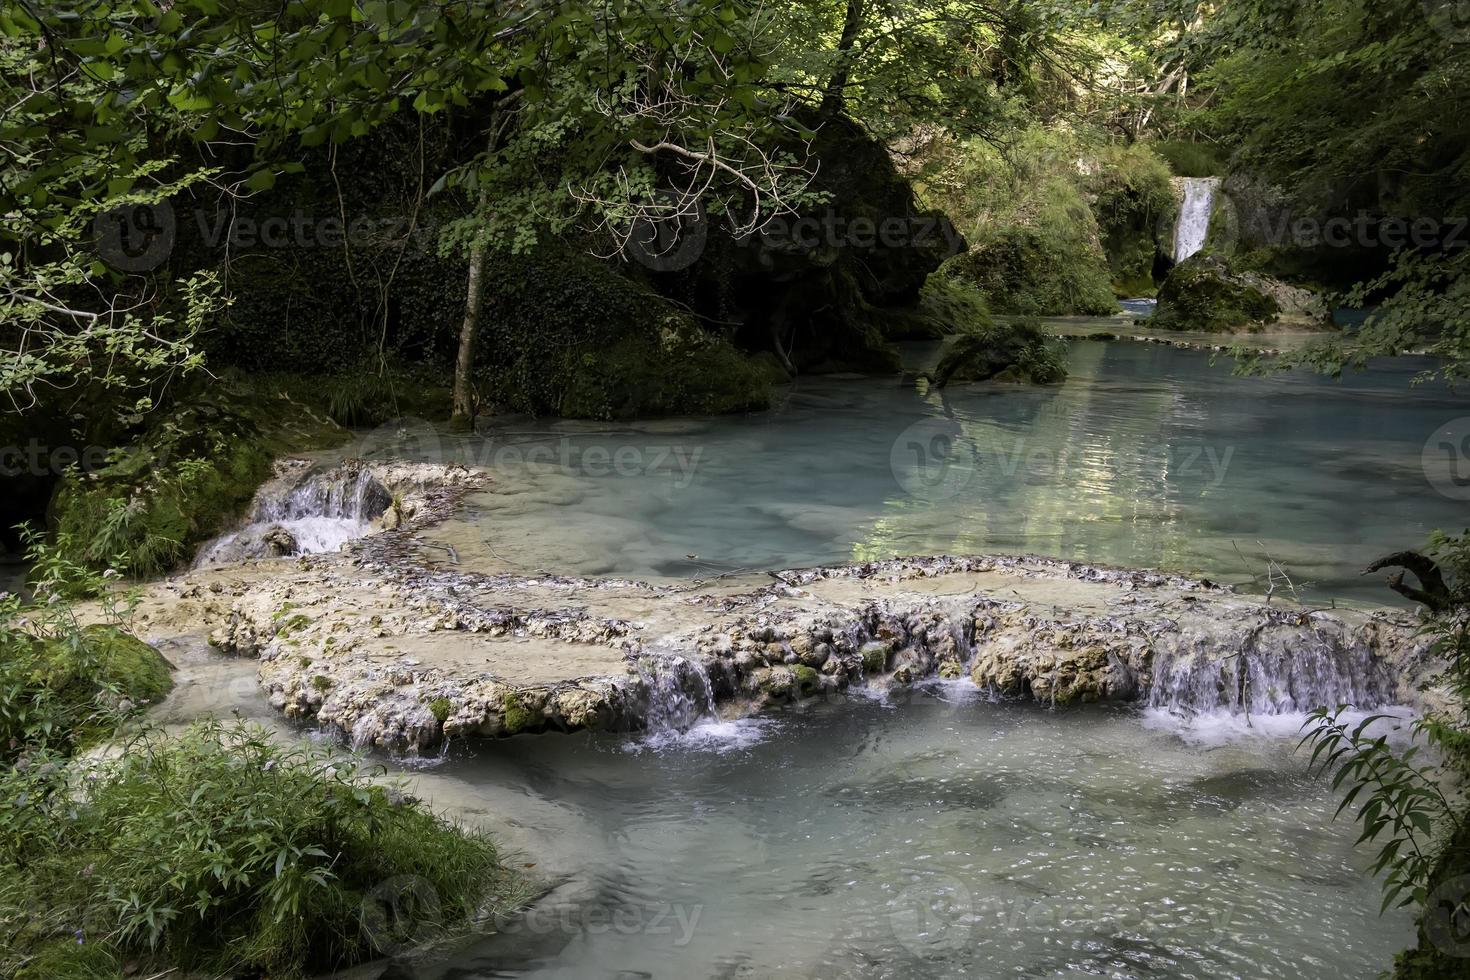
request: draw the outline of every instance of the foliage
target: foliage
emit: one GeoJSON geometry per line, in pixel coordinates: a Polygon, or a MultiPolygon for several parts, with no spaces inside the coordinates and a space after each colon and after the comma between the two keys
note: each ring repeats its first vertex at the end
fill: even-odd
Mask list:
{"type": "Polygon", "coordinates": [[[1223,175],[1227,168],[1227,163],[1218,147],[1212,144],[1174,140],[1162,140],[1149,143],[1149,148],[1167,163],[1173,175],[1181,177],[1206,177],[1223,175]]]}
{"type": "MultiPolygon", "coordinates": [[[[76,802],[56,793],[11,805],[47,810],[51,841],[21,840],[0,869],[0,897],[13,901],[17,883],[35,888],[30,908],[0,907],[10,927],[23,914],[33,922],[82,924],[84,941],[122,952],[155,956],[186,968],[288,977],[335,969],[377,954],[372,920],[363,914],[376,901],[421,900],[413,941],[424,942],[519,900],[521,881],[502,868],[495,846],[486,836],[447,824],[393,788],[377,785],[359,762],[306,742],[282,744],[257,727],[202,724],[175,738],[145,732],[116,759],[87,764],[76,802]]],[[[33,924],[26,937],[42,956],[51,937],[33,924]]]]}
{"type": "MultiPolygon", "coordinates": [[[[943,206],[972,245],[969,252],[949,259],[943,273],[978,287],[993,312],[1026,315],[1104,314],[1116,311],[1097,204],[1112,236],[1127,250],[1133,249],[1134,199],[1141,214],[1158,207],[1158,169],[1135,161],[1148,158],[1092,140],[1070,130],[1032,128],[1011,146],[998,148],[973,140],[956,153],[937,154],[924,178],[925,195],[943,206]]],[[[1146,241],[1152,242],[1152,228],[1138,222],[1146,241]]],[[[1132,257],[1119,263],[1131,270],[1138,264],[1132,257]]]]}
{"type": "Polygon", "coordinates": [[[300,403],[236,386],[215,385],[211,391],[193,390],[184,406],[153,416],[136,440],[110,452],[106,465],[87,473],[73,472],[64,476],[52,502],[51,518],[60,545],[74,563],[92,568],[114,567],[127,575],[146,576],[166,571],[189,556],[191,548],[222,531],[241,514],[271,470],[272,458],[288,446],[298,451],[330,445],[347,437],[345,432],[300,403]]]}
{"type": "MultiPolygon", "coordinates": [[[[1437,680],[1447,695],[1446,707],[1414,721],[1409,727],[1410,745],[1399,751],[1381,729],[1386,716],[1371,716],[1353,726],[1341,719],[1347,705],[1317,709],[1303,726],[1308,730],[1301,743],[1313,745],[1312,764],[1334,771],[1332,788],[1345,791],[1338,814],[1358,804],[1353,816],[1362,829],[1359,841],[1378,845],[1373,871],[1384,874],[1384,910],[1392,905],[1414,907],[1421,915],[1419,948],[1400,955],[1396,975],[1408,979],[1458,975],[1459,968],[1425,933],[1425,920],[1446,910],[1426,907],[1438,884],[1470,873],[1470,806],[1464,781],[1470,771],[1470,611],[1470,532],[1455,537],[1436,532],[1431,539],[1430,553],[1450,576],[1450,610],[1427,618],[1421,633],[1430,639],[1430,651],[1445,665],[1437,680]]],[[[1450,921],[1463,923],[1470,912],[1463,894],[1450,896],[1459,906],[1448,910],[1450,921]]]]}

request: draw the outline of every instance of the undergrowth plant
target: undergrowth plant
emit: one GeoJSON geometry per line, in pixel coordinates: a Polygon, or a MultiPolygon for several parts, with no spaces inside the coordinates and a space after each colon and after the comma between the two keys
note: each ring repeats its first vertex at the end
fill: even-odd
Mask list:
{"type": "MultiPolygon", "coordinates": [[[[1332,788],[1344,794],[1337,813],[1350,812],[1361,830],[1358,842],[1377,846],[1371,872],[1383,875],[1383,908],[1412,907],[1423,917],[1444,916],[1451,925],[1470,922],[1470,894],[1452,896],[1448,908],[1438,908],[1437,885],[1470,872],[1470,857],[1464,844],[1470,831],[1470,806],[1464,784],[1470,773],[1470,533],[1450,537],[1436,531],[1429,550],[1451,581],[1447,609],[1427,616],[1419,634],[1430,639],[1430,651],[1444,666],[1436,679],[1447,697],[1441,710],[1429,712],[1409,725],[1407,748],[1397,749],[1384,729],[1393,716],[1374,714],[1354,724],[1343,718],[1349,706],[1321,707],[1307,719],[1302,744],[1312,746],[1311,765],[1332,774],[1332,788]]],[[[1421,941],[1421,949],[1401,956],[1401,976],[1439,976],[1440,965],[1424,966],[1440,956],[1421,941]]]]}

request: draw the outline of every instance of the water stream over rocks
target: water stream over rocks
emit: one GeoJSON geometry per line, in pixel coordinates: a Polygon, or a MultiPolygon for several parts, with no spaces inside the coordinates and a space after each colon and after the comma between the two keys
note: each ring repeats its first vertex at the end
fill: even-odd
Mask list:
{"type": "MultiPolygon", "coordinates": [[[[1371,976],[1410,932],[1404,915],[1376,916],[1377,896],[1349,827],[1329,821],[1336,801],[1290,749],[1302,713],[1323,704],[1400,705],[1428,697],[1424,649],[1408,610],[1241,594],[1204,578],[1119,568],[1097,561],[1019,554],[888,557],[900,542],[933,540],[934,531],[894,533],[965,498],[898,497],[870,531],[874,547],[815,542],[806,553],[840,556],[774,572],[698,565],[704,577],[647,574],[645,553],[585,561],[572,521],[606,486],[579,474],[455,466],[442,458],[288,465],[261,495],[247,527],[202,552],[200,568],[149,590],[140,626],[182,664],[180,689],[161,713],[170,723],[248,710],[392,754],[424,800],[498,832],[555,888],[531,914],[451,951],[415,952],[367,968],[360,976],[419,980],[501,976],[863,977],[1048,975],[1316,977],[1371,976]],[[339,542],[305,537],[311,521],[353,522],[339,542]],[[294,550],[257,546],[276,525],[293,531],[294,550]],[[567,575],[540,568],[554,548],[567,549],[567,575]],[[206,634],[217,649],[249,659],[222,659],[199,651],[206,634]]],[[[1087,553],[1117,554],[1113,510],[1068,516],[1045,473],[1027,482],[1087,553]]],[[[1123,482],[1141,499],[1150,495],[1150,460],[1117,457],[1105,467],[1077,462],[1070,500],[1123,482]]],[[[1366,475],[1343,462],[1315,484],[1329,504],[1388,469],[1394,494],[1409,492],[1397,441],[1366,475]]],[[[1231,517],[1240,494],[1221,470],[1203,482],[1164,467],[1162,502],[1193,486],[1217,516],[1231,517]]],[[[1296,484],[1258,468],[1281,448],[1241,445],[1248,485],[1278,496],[1296,484]]],[[[727,434],[673,421],[657,432],[722,451],[727,434]]],[[[1055,435],[1096,440],[1088,419],[1063,410],[1055,435]]],[[[1135,512],[1127,533],[1184,553],[1135,512]]],[[[1175,416],[1209,415],[1181,389],[1167,396],[1175,416]]],[[[1196,518],[1181,509],[1158,522],[1188,541],[1196,518]]],[[[719,525],[703,543],[766,547],[719,525]]],[[[746,474],[768,498],[783,492],[765,471],[746,474]]],[[[944,404],[979,425],[962,392],[944,404]]],[[[976,456],[977,491],[995,477],[976,456]]],[[[680,506],[655,520],[680,525],[680,506]]],[[[805,397],[835,398],[841,383],[805,397]]],[[[911,471],[891,462],[899,486],[911,471]]]]}

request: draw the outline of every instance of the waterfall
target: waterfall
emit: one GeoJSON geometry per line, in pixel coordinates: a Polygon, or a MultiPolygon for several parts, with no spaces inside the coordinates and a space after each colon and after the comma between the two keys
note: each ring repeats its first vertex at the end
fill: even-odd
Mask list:
{"type": "Polygon", "coordinates": [[[684,731],[703,719],[714,715],[715,705],[711,680],[704,669],[682,656],[651,656],[640,659],[637,670],[647,690],[648,705],[646,713],[647,728],[651,731],[684,731]]]}
{"type": "Polygon", "coordinates": [[[1184,195],[1175,229],[1173,248],[1173,260],[1178,263],[1200,251],[1204,246],[1214,205],[1216,191],[1221,179],[1217,177],[1183,178],[1184,195]]]}
{"type": "Polygon", "coordinates": [[[371,522],[391,506],[392,496],[366,467],[348,465],[324,472],[291,472],[260,487],[244,526],[203,545],[196,559],[194,567],[243,561],[252,558],[275,557],[336,551],[347,542],[365,536],[372,528],[371,522]]]}
{"type": "Polygon", "coordinates": [[[1149,706],[1189,714],[1224,711],[1257,715],[1284,715],[1310,711],[1318,707],[1350,704],[1358,708],[1374,708],[1394,702],[1395,684],[1384,662],[1363,642],[1351,642],[1327,633],[1304,635],[1293,630],[1276,635],[1263,630],[1234,654],[1205,646],[1181,650],[1156,651],[1148,697],[1149,706]]]}

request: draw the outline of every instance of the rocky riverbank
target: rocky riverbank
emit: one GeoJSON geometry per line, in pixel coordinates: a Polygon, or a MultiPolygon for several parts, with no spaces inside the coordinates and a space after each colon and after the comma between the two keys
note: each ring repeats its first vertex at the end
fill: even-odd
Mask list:
{"type": "Polygon", "coordinates": [[[1139,701],[1189,712],[1228,708],[1260,713],[1306,710],[1319,704],[1412,702],[1420,697],[1422,654],[1411,617],[1402,611],[1313,609],[1233,593],[1211,582],[1032,557],[919,557],[675,584],[463,570],[452,550],[421,535],[451,514],[460,496],[490,479],[485,473],[454,467],[352,463],[317,479],[378,483],[366,496],[391,502],[371,519],[370,532],[334,553],[257,559],[235,566],[200,568],[152,587],[141,610],[141,627],[150,637],[204,633],[221,652],[259,660],[258,679],[273,704],[291,718],[340,730],[356,744],[425,753],[450,737],[584,730],[634,730],[656,723],[682,723],[708,712],[743,714],[810,697],[837,697],[855,684],[896,691],[930,677],[966,678],[998,697],[1022,697],[1057,705],[1100,700],[1139,701]]]}

